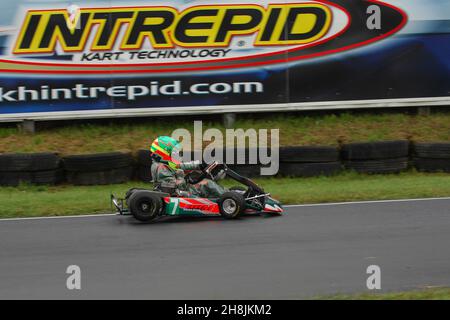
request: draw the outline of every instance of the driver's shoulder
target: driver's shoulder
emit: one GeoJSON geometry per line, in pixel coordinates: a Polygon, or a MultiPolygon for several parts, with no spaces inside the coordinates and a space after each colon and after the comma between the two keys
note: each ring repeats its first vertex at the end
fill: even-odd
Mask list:
{"type": "Polygon", "coordinates": [[[174,174],[173,173],[173,170],[167,165],[163,163],[157,162],[153,162],[152,166],[151,167],[151,172],[153,177],[157,177],[161,175],[165,176],[174,174]]]}

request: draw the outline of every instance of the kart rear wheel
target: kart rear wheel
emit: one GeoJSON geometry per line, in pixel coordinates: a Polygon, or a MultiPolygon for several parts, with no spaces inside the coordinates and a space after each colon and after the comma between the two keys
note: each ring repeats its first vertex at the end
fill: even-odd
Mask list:
{"type": "Polygon", "coordinates": [[[131,189],[126,192],[125,199],[127,203],[128,207],[129,205],[129,201],[134,192],[138,190],[135,188],[133,188],[131,189]]]}
{"type": "Polygon", "coordinates": [[[143,222],[146,222],[154,220],[157,217],[161,211],[163,204],[161,197],[150,192],[137,190],[138,191],[134,191],[128,201],[130,211],[134,217],[136,219],[143,222]]]}
{"type": "Polygon", "coordinates": [[[219,206],[220,214],[226,219],[235,219],[244,211],[245,207],[245,200],[243,195],[239,193],[235,192],[225,192],[221,197],[219,201],[219,206]]]}

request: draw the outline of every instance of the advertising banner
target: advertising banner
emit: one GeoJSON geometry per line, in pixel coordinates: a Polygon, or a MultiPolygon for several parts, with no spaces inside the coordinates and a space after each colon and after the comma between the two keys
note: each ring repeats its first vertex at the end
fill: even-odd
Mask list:
{"type": "Polygon", "coordinates": [[[12,1],[0,0],[0,121],[13,121],[23,119],[60,119],[175,114],[244,112],[416,105],[444,105],[450,102],[450,2],[446,0],[268,0],[259,1],[219,0],[78,1],[20,0],[12,1]]]}

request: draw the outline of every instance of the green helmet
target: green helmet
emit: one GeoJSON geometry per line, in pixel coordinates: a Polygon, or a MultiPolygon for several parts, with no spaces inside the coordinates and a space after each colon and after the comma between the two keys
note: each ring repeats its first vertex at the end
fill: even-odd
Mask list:
{"type": "Polygon", "coordinates": [[[180,142],[170,137],[166,136],[160,136],[154,140],[151,146],[151,155],[154,160],[158,162],[167,163],[171,168],[176,169],[179,163],[180,162],[173,158],[175,154],[176,156],[180,150],[181,152],[181,146],[180,142]]]}

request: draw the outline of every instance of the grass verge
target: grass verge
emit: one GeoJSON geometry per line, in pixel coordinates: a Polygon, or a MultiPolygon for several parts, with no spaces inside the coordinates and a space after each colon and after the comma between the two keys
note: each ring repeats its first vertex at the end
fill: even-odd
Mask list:
{"type": "Polygon", "coordinates": [[[335,295],[331,296],[319,297],[319,299],[326,300],[450,300],[450,288],[435,288],[429,289],[412,291],[404,292],[382,293],[368,293],[352,295],[335,295]]]}
{"type": "MultiPolygon", "coordinates": [[[[417,141],[450,141],[450,113],[436,113],[428,116],[422,115],[411,115],[399,113],[377,114],[351,114],[306,116],[298,114],[239,115],[234,128],[251,129],[280,129],[280,142],[281,146],[294,145],[337,145],[341,143],[360,141],[373,141],[399,139],[411,139],[417,141]]],[[[170,135],[176,128],[185,128],[193,132],[193,118],[186,119],[178,118],[157,118],[153,119],[134,119],[130,121],[118,121],[107,123],[85,124],[68,124],[63,127],[40,129],[33,135],[22,133],[16,128],[0,128],[0,152],[35,152],[50,151],[59,152],[63,155],[72,154],[105,152],[117,150],[126,151],[135,151],[142,148],[147,148],[153,139],[159,135],[170,135]]],[[[203,130],[210,128],[216,128],[224,132],[225,130],[219,118],[213,119],[207,118],[203,123],[203,130]]]]}
{"type": "MultiPolygon", "coordinates": [[[[450,196],[450,179],[448,174],[431,174],[419,173],[411,171],[396,175],[365,175],[353,173],[346,173],[332,177],[298,178],[261,178],[255,180],[275,197],[285,204],[315,203],[349,201],[439,197],[445,197],[450,196]]],[[[126,184],[102,186],[59,186],[55,187],[22,185],[16,188],[0,187],[0,218],[72,215],[111,212],[109,197],[111,192],[117,195],[122,195],[131,187],[147,187],[151,185],[143,183],[131,182],[126,184]]],[[[225,186],[232,186],[234,181],[224,181],[225,186]]]]}

